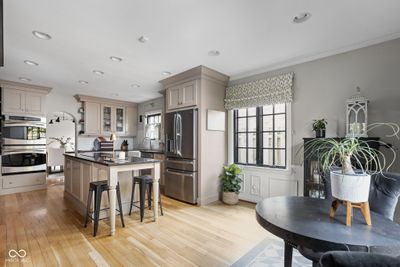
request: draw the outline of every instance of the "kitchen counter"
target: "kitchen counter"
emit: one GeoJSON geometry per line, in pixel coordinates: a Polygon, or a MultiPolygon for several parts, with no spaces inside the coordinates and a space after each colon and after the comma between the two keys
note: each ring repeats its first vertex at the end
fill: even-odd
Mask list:
{"type": "Polygon", "coordinates": [[[141,152],[150,153],[160,154],[164,154],[164,151],[160,150],[144,149],[137,149],[141,152]]]}
{"type": "Polygon", "coordinates": [[[71,157],[92,162],[95,163],[107,166],[126,165],[135,164],[152,163],[159,162],[159,160],[153,159],[134,157],[127,156],[126,155],[124,159],[119,159],[118,157],[118,153],[106,152],[82,152],[77,154],[73,153],[65,153],[64,155],[67,157],[71,157]]]}
{"type": "MultiPolygon", "coordinates": [[[[109,206],[106,202],[107,198],[105,198],[101,208],[110,208],[108,211],[109,215],[100,213],[100,217],[110,217],[110,234],[114,235],[115,231],[116,203],[116,187],[119,186],[121,192],[122,206],[122,213],[127,214],[130,209],[130,198],[132,191],[132,176],[138,176],[140,171],[150,169],[153,177],[153,212],[154,220],[157,221],[158,215],[159,182],[161,173],[160,168],[161,162],[156,159],[143,158],[127,156],[122,159],[118,158],[118,152],[83,152],[79,153],[65,153],[64,176],[64,197],[78,213],[85,217],[90,182],[106,180],[109,186],[109,206]]],[[[136,194],[134,200],[138,201],[138,194],[136,194]]]]}

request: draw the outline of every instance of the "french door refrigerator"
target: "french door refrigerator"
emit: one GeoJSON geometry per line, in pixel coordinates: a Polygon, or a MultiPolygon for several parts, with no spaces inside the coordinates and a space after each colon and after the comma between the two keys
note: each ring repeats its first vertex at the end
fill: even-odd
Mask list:
{"type": "Polygon", "coordinates": [[[198,109],[191,109],[189,110],[179,111],[171,113],[167,113],[165,116],[165,123],[164,127],[166,138],[165,137],[166,142],[165,181],[165,194],[170,197],[189,203],[196,204],[197,202],[198,179],[197,166],[197,146],[198,141],[197,137],[198,119],[198,109]]]}

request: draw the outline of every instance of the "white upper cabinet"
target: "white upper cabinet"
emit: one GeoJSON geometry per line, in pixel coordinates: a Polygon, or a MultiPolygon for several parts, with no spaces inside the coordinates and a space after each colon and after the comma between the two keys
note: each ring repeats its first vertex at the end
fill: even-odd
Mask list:
{"type": "Polygon", "coordinates": [[[3,108],[2,112],[4,113],[25,114],[25,91],[16,89],[3,88],[3,108]]]}
{"type": "Polygon", "coordinates": [[[197,94],[196,81],[191,81],[193,82],[189,82],[182,85],[182,87],[181,92],[182,90],[182,96],[181,105],[185,106],[193,106],[197,105],[197,94]]]}
{"type": "Polygon", "coordinates": [[[101,106],[101,130],[102,134],[106,134],[107,135],[113,133],[119,134],[120,135],[124,135],[125,133],[125,119],[126,121],[125,107],[117,107],[109,105],[103,104],[101,106]]]}
{"type": "Polygon", "coordinates": [[[197,106],[197,81],[190,81],[177,86],[171,87],[166,90],[167,111],[189,107],[197,106]]]}
{"type": "Polygon", "coordinates": [[[25,99],[25,110],[27,114],[40,115],[46,116],[46,95],[30,92],[26,92],[25,99]]]}
{"type": "Polygon", "coordinates": [[[131,137],[136,136],[137,126],[137,104],[129,102],[82,95],[76,95],[75,97],[78,101],[83,102],[84,107],[83,135],[94,136],[102,135],[108,137],[113,133],[118,134],[116,135],[131,137]]]}
{"type": "Polygon", "coordinates": [[[125,111],[125,107],[114,107],[113,109],[115,117],[114,124],[114,131],[118,134],[125,134],[125,129],[126,129],[125,125],[126,115],[125,111]]]}
{"type": "Polygon", "coordinates": [[[104,134],[110,135],[113,131],[113,115],[112,108],[111,106],[102,104],[101,107],[101,133],[104,134]]]}
{"type": "Polygon", "coordinates": [[[46,96],[49,90],[50,89],[40,89],[18,86],[20,84],[18,83],[5,82],[5,84],[1,84],[2,90],[2,110],[3,114],[33,116],[37,116],[46,117],[46,96]]]}
{"type": "Polygon", "coordinates": [[[84,121],[85,125],[85,133],[88,135],[99,135],[101,131],[100,122],[100,117],[101,107],[99,103],[91,102],[85,102],[84,107],[85,105],[85,117],[84,121]]]}
{"type": "Polygon", "coordinates": [[[126,134],[128,136],[136,136],[137,132],[137,107],[127,107],[126,110],[126,120],[125,124],[126,134]]]}

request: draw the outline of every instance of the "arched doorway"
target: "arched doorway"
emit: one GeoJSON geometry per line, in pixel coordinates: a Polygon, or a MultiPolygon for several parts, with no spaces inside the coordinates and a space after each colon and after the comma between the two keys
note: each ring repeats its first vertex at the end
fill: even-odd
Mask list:
{"type": "Polygon", "coordinates": [[[47,142],[47,156],[48,173],[63,173],[64,158],[63,154],[66,152],[77,152],[77,146],[78,148],[77,140],[78,142],[77,133],[77,121],[75,117],[71,114],[67,112],[61,111],[50,113],[47,117],[47,128],[46,132],[47,142]]]}

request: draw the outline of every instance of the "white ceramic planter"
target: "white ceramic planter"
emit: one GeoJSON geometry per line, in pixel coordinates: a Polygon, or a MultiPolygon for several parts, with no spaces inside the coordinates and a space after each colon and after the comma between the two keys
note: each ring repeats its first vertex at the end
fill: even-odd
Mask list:
{"type": "Polygon", "coordinates": [[[367,174],[361,174],[345,175],[340,171],[331,171],[330,176],[331,174],[331,184],[332,196],[337,199],[342,200],[349,201],[355,203],[367,202],[369,197],[370,184],[371,176],[367,174]]]}
{"type": "Polygon", "coordinates": [[[222,199],[224,203],[229,205],[233,205],[237,204],[239,200],[238,198],[238,194],[237,194],[234,192],[223,192],[223,199],[222,199]]]}

